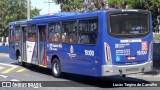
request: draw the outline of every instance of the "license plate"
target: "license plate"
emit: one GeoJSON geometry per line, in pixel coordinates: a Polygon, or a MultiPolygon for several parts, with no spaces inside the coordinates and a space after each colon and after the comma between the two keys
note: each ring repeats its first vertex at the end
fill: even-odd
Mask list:
{"type": "Polygon", "coordinates": [[[140,69],[136,68],[130,68],[125,70],[128,72],[137,71],[140,69]]]}

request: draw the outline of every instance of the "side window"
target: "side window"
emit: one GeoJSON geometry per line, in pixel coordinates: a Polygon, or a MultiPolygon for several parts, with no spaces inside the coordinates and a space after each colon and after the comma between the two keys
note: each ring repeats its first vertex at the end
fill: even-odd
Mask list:
{"type": "Polygon", "coordinates": [[[23,27],[22,28],[23,33],[22,31],[23,37],[23,41],[26,41],[27,37],[26,36],[27,32],[26,34],[27,28],[27,26],[25,26],[23,27]]]}
{"type": "Polygon", "coordinates": [[[36,42],[36,25],[29,25],[28,28],[28,41],[35,42],[36,42]]]}
{"type": "Polygon", "coordinates": [[[49,33],[48,31],[49,38],[49,42],[60,42],[61,38],[60,36],[61,34],[61,30],[60,23],[53,23],[49,24],[49,33]]]}
{"type": "Polygon", "coordinates": [[[20,41],[20,26],[16,26],[15,29],[15,41],[20,41]]]}
{"type": "Polygon", "coordinates": [[[79,23],[79,38],[78,43],[81,44],[96,44],[97,37],[98,35],[97,36],[98,32],[98,19],[89,19],[85,20],[80,20],[79,23]]]}
{"type": "Polygon", "coordinates": [[[14,41],[14,33],[13,26],[11,24],[10,26],[9,30],[10,28],[9,33],[9,42],[11,45],[14,41]]]}
{"type": "Polygon", "coordinates": [[[61,38],[62,36],[62,42],[69,43],[77,43],[77,31],[76,22],[74,21],[64,21],[66,22],[62,22],[62,33],[61,38]]]}

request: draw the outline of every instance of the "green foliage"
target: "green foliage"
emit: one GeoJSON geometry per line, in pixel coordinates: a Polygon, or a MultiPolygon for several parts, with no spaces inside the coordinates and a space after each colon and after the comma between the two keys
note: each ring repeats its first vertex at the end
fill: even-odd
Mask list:
{"type": "Polygon", "coordinates": [[[56,3],[61,5],[61,10],[64,11],[70,12],[75,11],[79,8],[80,8],[82,3],[83,3],[83,0],[53,0],[55,3],[56,1],[56,3]]]}
{"type": "Polygon", "coordinates": [[[153,34],[154,41],[155,40],[159,40],[160,38],[160,34],[153,34]]]}
{"type": "Polygon", "coordinates": [[[127,0],[108,0],[108,3],[109,7],[118,9],[119,8],[126,8],[127,0]]]}
{"type": "Polygon", "coordinates": [[[129,8],[140,9],[147,9],[147,7],[146,0],[128,0],[128,4],[129,8]]]}
{"type": "MultiPolygon", "coordinates": [[[[14,21],[22,20],[26,20],[27,16],[27,1],[25,0],[0,0],[0,36],[5,36],[9,35],[7,33],[8,27],[8,23],[14,21]]],[[[31,17],[38,15],[39,15],[40,10],[36,8],[32,9],[31,10],[31,17]]]]}
{"type": "Polygon", "coordinates": [[[30,12],[31,14],[31,18],[35,16],[39,15],[39,14],[41,10],[36,8],[37,7],[33,8],[32,8],[30,12]]]}
{"type": "Polygon", "coordinates": [[[76,12],[74,11],[79,12],[92,11],[97,10],[101,10],[105,8],[105,4],[104,0],[87,0],[85,3],[84,0],[53,0],[55,3],[56,1],[56,3],[61,5],[61,9],[63,13],[64,11],[67,12],[73,11],[76,12]]]}

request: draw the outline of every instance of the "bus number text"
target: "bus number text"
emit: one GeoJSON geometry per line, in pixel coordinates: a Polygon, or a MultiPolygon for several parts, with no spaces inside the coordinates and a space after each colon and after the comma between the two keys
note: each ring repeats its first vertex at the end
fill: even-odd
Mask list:
{"type": "Polygon", "coordinates": [[[146,55],[147,53],[147,51],[137,51],[137,55],[146,55]]]}
{"type": "Polygon", "coordinates": [[[85,51],[85,55],[90,56],[94,56],[94,51],[92,50],[85,50],[84,53],[85,51]]]}

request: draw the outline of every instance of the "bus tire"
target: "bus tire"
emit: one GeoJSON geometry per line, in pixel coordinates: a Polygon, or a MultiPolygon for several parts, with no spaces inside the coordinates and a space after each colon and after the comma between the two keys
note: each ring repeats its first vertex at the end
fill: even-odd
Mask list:
{"type": "Polygon", "coordinates": [[[54,58],[52,62],[52,73],[53,77],[60,78],[61,76],[61,65],[60,61],[56,58],[54,58]]]}
{"type": "Polygon", "coordinates": [[[20,66],[24,66],[24,63],[21,58],[21,55],[18,55],[17,58],[18,63],[20,66]]]}

